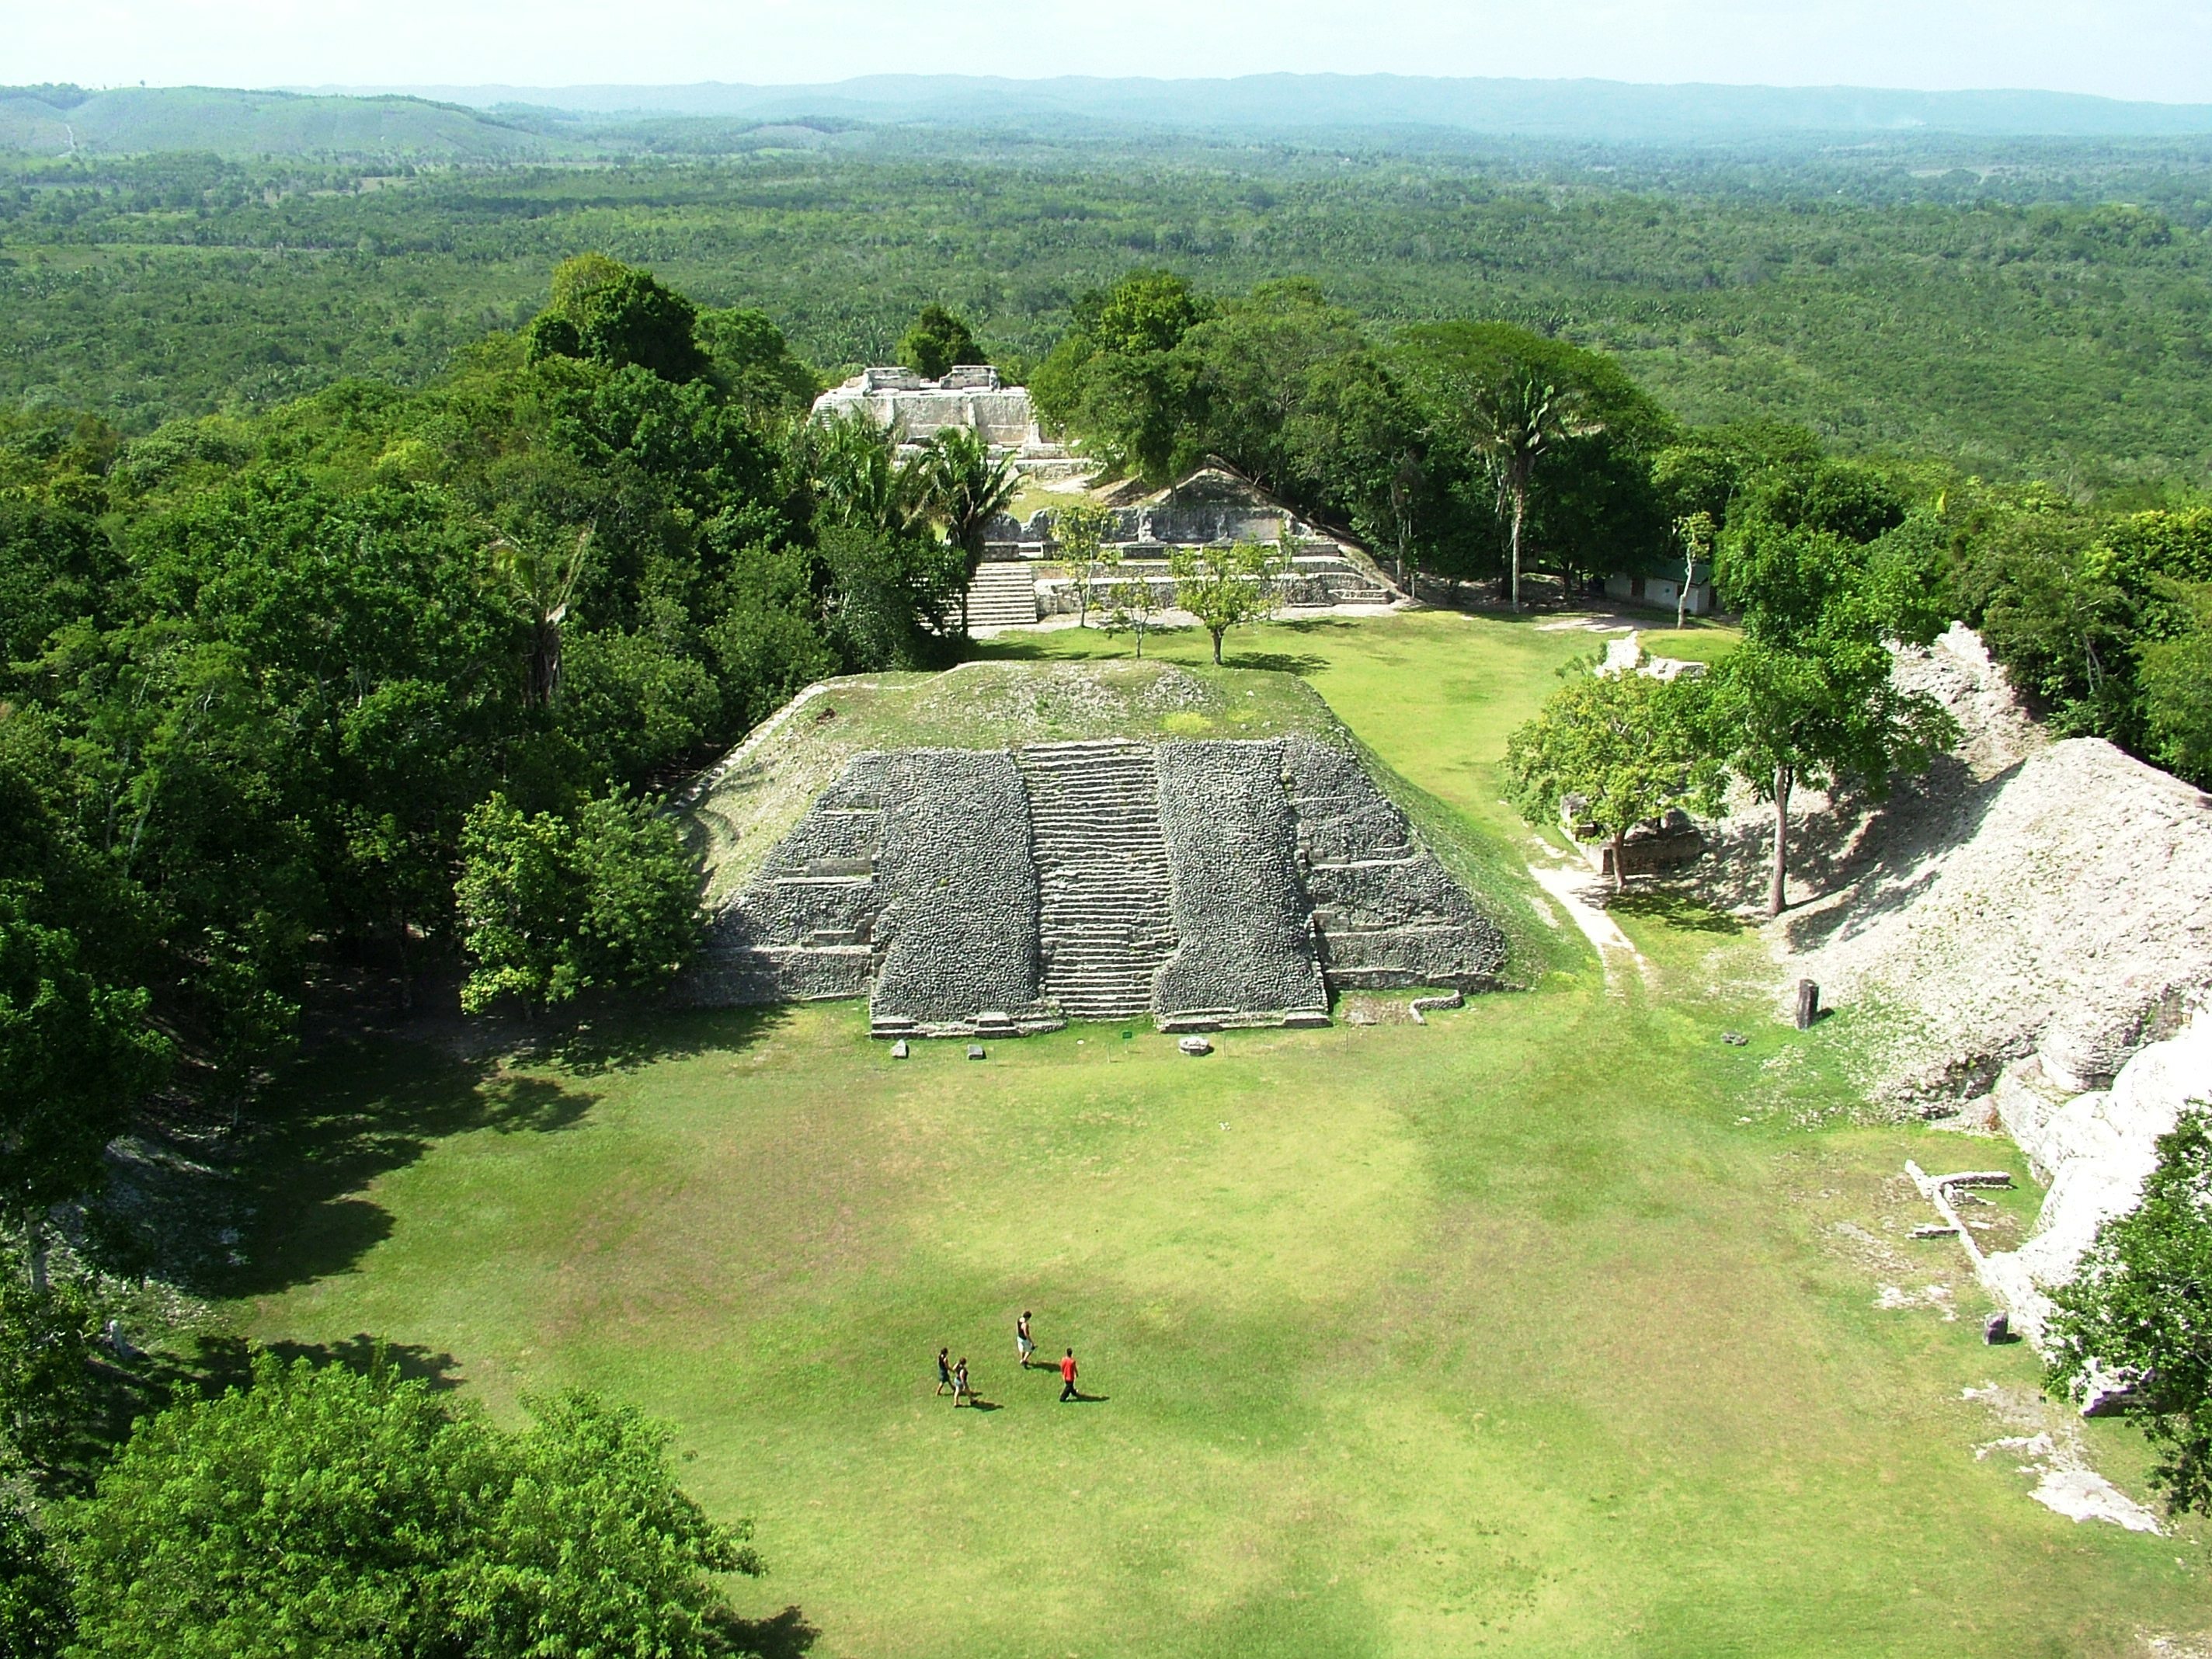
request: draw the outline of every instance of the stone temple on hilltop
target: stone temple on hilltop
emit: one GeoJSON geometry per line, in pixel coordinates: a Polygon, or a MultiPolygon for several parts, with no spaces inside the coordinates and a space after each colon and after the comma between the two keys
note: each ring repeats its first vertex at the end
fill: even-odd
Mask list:
{"type": "Polygon", "coordinates": [[[1042,434],[1025,387],[1004,386],[994,366],[966,364],[950,368],[941,380],[927,380],[904,367],[872,367],[819,396],[812,409],[817,419],[863,413],[903,446],[917,445],[946,429],[975,431],[996,450],[1006,453],[1026,481],[1036,484],[1079,483],[1097,468],[1042,434]]]}
{"type": "MultiPolygon", "coordinates": [[[[1122,577],[1148,579],[1162,609],[1175,603],[1167,561],[1173,548],[1249,540],[1289,540],[1293,566],[1282,581],[1281,602],[1293,610],[1389,604],[1405,597],[1359,541],[1340,531],[1321,527],[1227,465],[1213,462],[1159,491],[1127,483],[1108,498],[1115,517],[1103,540],[1121,556],[1122,577]]],[[[1026,388],[1004,386],[994,367],[963,365],[931,381],[902,367],[871,368],[820,396],[813,408],[817,418],[863,413],[907,447],[948,429],[973,430],[1008,457],[1026,483],[1047,491],[1079,491],[1097,471],[1095,464],[1042,435],[1026,388]]],[[[971,629],[1028,625],[1079,608],[1075,588],[1054,536],[1054,508],[1041,506],[1023,520],[1004,514],[987,526],[985,561],[969,592],[966,620],[971,629]]]]}
{"type": "Polygon", "coordinates": [[[1505,939],[1347,749],[1302,735],[1259,740],[1139,742],[1109,738],[979,749],[930,748],[856,753],[744,886],[719,905],[706,948],[688,972],[683,994],[707,1006],[865,996],[877,1036],[1007,1035],[1050,1030],[1071,1019],[1149,1019],[1163,1030],[1328,1024],[1335,991],[1408,987],[1492,988],[1506,965],[1505,939]]]}

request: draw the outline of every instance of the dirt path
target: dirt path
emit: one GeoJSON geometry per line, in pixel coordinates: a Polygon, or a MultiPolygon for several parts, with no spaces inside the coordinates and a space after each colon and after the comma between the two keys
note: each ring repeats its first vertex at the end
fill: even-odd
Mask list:
{"type": "Polygon", "coordinates": [[[1609,984],[1613,981],[1617,963],[1623,958],[1648,979],[1651,965],[1603,908],[1603,881],[1583,862],[1565,857],[1540,838],[1530,837],[1532,851],[1526,862],[1531,876],[1546,892],[1560,905],[1596,950],[1609,984]]]}

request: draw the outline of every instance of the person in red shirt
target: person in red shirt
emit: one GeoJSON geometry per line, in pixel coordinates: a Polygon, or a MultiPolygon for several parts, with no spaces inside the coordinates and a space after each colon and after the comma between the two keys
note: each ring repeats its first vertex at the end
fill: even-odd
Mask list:
{"type": "Polygon", "coordinates": [[[1063,1381],[1063,1389],[1060,1398],[1060,1402],[1081,1399],[1076,1387],[1077,1361],[1071,1347],[1066,1352],[1060,1367],[1063,1381]]]}

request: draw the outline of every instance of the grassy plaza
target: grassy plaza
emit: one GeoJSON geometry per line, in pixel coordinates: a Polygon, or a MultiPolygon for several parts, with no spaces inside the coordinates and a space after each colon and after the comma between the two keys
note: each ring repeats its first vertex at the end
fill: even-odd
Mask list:
{"type": "MultiPolygon", "coordinates": [[[[1643,960],[1603,963],[1564,918],[1522,951],[1531,987],[1412,1023],[1225,1034],[1200,1059],[1146,1027],[1089,1026],[994,1046],[981,1064],[945,1042],[893,1061],[854,1003],[635,1018],[559,1050],[498,1053],[457,1029],[321,1045],[287,1073],[234,1319],[258,1340],[332,1346],[370,1333],[507,1416],[527,1393],[587,1382],[673,1424],[684,1485],[720,1516],[751,1516],[771,1575],[732,1592],[751,1617],[798,1607],[822,1655],[2124,1654],[2212,1622],[2197,1526],[2160,1537],[2069,1521],[2031,1501],[1989,1396],[2032,1397],[2040,1369],[2026,1346],[1984,1347],[1980,1297],[1953,1242],[1905,1239],[1919,1220],[1902,1164],[2014,1168],[2024,1213],[2038,1197],[2011,1146],[1868,1120],[1849,1079],[1853,1011],[1802,1035],[1777,1018],[1776,970],[1757,932],[1679,900],[1635,894],[1613,911],[1643,960]],[[1057,1372],[1016,1368],[1012,1327],[1027,1308],[1044,1358],[1077,1350],[1086,1403],[1059,1405],[1057,1372]],[[933,1395],[933,1356],[967,1355],[988,1410],[933,1395]],[[1903,1306],[1878,1307],[1886,1267],[1909,1258],[1903,1306]]],[[[1513,868],[1533,833],[1499,798],[1503,743],[1596,635],[1436,612],[1267,627],[1231,635],[1228,662],[1302,676],[1380,760],[1450,817],[1486,871],[1513,868]]],[[[2132,1429],[2086,1425],[2096,1466],[2140,1497],[2145,1453],[2132,1429]]],[[[1127,641],[1069,629],[988,649],[1008,659],[1126,653],[1127,641]]],[[[1146,654],[1202,664],[1203,634],[1151,638],[1146,654]]]]}

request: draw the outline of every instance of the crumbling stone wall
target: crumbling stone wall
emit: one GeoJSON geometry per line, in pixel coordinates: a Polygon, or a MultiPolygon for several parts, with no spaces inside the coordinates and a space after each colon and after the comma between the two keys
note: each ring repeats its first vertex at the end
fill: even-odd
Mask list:
{"type": "MultiPolygon", "coordinates": [[[[934,1035],[1045,1030],[1061,1022],[1044,963],[1096,956],[1102,935],[1095,903],[1043,904],[1035,792],[1045,790],[1057,867],[1066,863],[1088,811],[1114,866],[1162,883],[1172,926],[1151,929],[1175,946],[1152,981],[1151,1012],[1164,1029],[1325,1022],[1334,989],[1441,985],[1476,991],[1495,984],[1506,959],[1504,936],[1417,838],[1354,755],[1306,738],[1264,741],[1041,745],[1026,751],[923,750],[857,756],[717,920],[681,991],[691,1002],[716,1005],[866,995],[878,1033],[934,1035]],[[1157,778],[1158,803],[1124,801],[1134,770],[1157,778]]],[[[1148,944],[1140,985],[1159,958],[1148,944]]]]}
{"type": "Polygon", "coordinates": [[[1340,988],[1441,985],[1474,991],[1494,986],[1505,964],[1507,949],[1503,933],[1478,910],[1470,895],[1415,838],[1404,816],[1382,793],[1355,755],[1298,737],[1286,743],[1285,773],[1298,827],[1298,854],[1331,984],[1340,988]]]}
{"type": "Polygon", "coordinates": [[[707,1006],[863,995],[874,972],[872,941],[882,897],[873,876],[893,757],[871,753],[856,757],[769,857],[757,878],[715,916],[704,945],[677,988],[679,999],[707,1006]]]}
{"type": "Polygon", "coordinates": [[[1304,894],[1298,881],[1296,827],[1284,789],[1282,744],[1271,742],[1170,743],[1157,750],[1161,820],[1167,843],[1177,947],[1158,975],[1155,1013],[1164,1030],[1210,1025],[1326,1023],[1328,1001],[1304,894]]]}
{"type": "Polygon", "coordinates": [[[882,959],[871,1000],[871,1024],[881,1032],[910,1029],[927,1034],[973,1030],[981,1014],[1000,1014],[1018,1026],[1041,1023],[1037,887],[1028,799],[1020,770],[1008,751],[926,750],[891,756],[875,874],[886,896],[876,915],[873,938],[882,959]]]}

